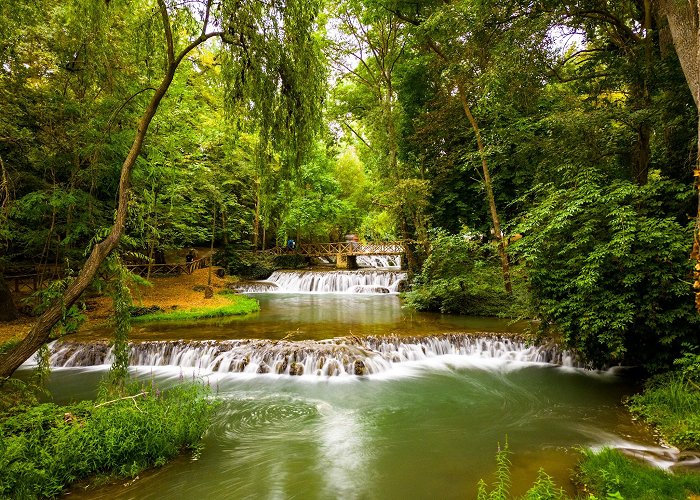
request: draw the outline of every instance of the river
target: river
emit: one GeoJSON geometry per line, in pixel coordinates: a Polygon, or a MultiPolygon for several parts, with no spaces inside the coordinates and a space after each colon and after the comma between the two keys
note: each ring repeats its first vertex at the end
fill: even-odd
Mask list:
{"type": "MultiPolygon", "coordinates": [[[[158,340],[132,347],[133,375],[167,386],[189,378],[208,383],[221,406],[196,458],[184,456],[126,486],[116,485],[88,493],[72,491],[71,498],[181,498],[204,499],[257,498],[344,498],[373,499],[410,498],[475,498],[479,478],[492,483],[497,446],[507,440],[511,451],[513,494],[522,494],[535,479],[540,466],[570,493],[574,492],[570,479],[580,447],[615,446],[659,452],[649,431],[632,421],[619,401],[633,389],[618,372],[595,372],[576,367],[575,361],[557,348],[535,348],[507,339],[527,326],[502,320],[417,313],[404,310],[396,293],[316,293],[278,289],[276,293],[257,294],[262,310],[253,317],[182,324],[157,323],[135,327],[132,337],[136,342],[158,340]]],[[[50,390],[58,402],[94,397],[96,384],[106,370],[109,353],[105,347],[74,347],[55,350],[50,390]]],[[[86,332],[74,339],[90,343],[105,332],[86,332]]]]}

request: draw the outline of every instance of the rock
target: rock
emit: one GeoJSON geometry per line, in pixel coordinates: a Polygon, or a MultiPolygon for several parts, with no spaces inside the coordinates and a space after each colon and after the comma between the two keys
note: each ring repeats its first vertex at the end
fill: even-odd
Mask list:
{"type": "Polygon", "coordinates": [[[260,364],[257,370],[257,373],[260,374],[265,374],[270,372],[270,368],[267,364],[263,363],[261,364],[260,364]]]}
{"type": "Polygon", "coordinates": [[[212,286],[206,286],[204,292],[204,297],[207,299],[212,298],[214,295],[214,290],[212,286]]]}
{"type": "Polygon", "coordinates": [[[131,307],[129,311],[131,317],[135,317],[147,315],[147,314],[160,313],[165,312],[162,308],[156,305],[148,307],[131,307]]]}
{"type": "Polygon", "coordinates": [[[225,277],[226,273],[225,269],[224,268],[220,268],[215,271],[216,276],[222,279],[225,277]]]}
{"type": "Polygon", "coordinates": [[[355,360],[353,366],[353,373],[356,375],[360,376],[365,375],[367,370],[366,367],[365,363],[361,360],[355,360]]]}
{"type": "Polygon", "coordinates": [[[205,285],[196,285],[192,287],[192,290],[196,292],[202,292],[206,291],[207,286],[205,285]]]}
{"type": "Polygon", "coordinates": [[[397,286],[397,292],[401,293],[409,291],[408,281],[404,280],[400,280],[397,286]]]}
{"type": "Polygon", "coordinates": [[[303,374],[304,370],[304,366],[300,363],[296,362],[291,362],[289,370],[289,374],[293,376],[299,376],[303,374]]]}

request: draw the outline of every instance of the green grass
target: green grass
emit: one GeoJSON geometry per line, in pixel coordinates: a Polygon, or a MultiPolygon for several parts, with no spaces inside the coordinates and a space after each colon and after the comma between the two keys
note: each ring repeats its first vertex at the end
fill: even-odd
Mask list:
{"type": "Polygon", "coordinates": [[[577,479],[587,493],[599,499],[612,499],[619,498],[641,500],[675,500],[688,498],[689,493],[700,494],[700,474],[684,473],[669,474],[665,471],[639,463],[623,455],[617,450],[605,448],[597,452],[588,450],[584,452],[584,458],[578,467],[577,479]]]}
{"type": "Polygon", "coordinates": [[[260,310],[259,304],[256,299],[241,295],[224,294],[232,303],[221,307],[203,308],[197,308],[186,310],[182,310],[164,313],[155,313],[134,317],[130,320],[133,322],[168,321],[186,321],[248,314],[260,310]]]}
{"type": "Polygon", "coordinates": [[[643,393],[631,397],[627,403],[632,413],[654,426],[668,443],[682,449],[700,449],[700,389],[694,381],[688,379],[679,373],[671,373],[651,380],[643,393]]]}
{"type": "Polygon", "coordinates": [[[71,483],[99,476],[118,476],[133,477],[146,468],[162,465],[184,449],[195,449],[208,425],[215,405],[208,397],[208,390],[200,385],[186,384],[161,392],[150,386],[133,398],[114,400],[102,405],[87,401],[67,406],[59,406],[49,403],[26,408],[14,415],[0,421],[0,498],[27,499],[59,496],[71,483]]]}

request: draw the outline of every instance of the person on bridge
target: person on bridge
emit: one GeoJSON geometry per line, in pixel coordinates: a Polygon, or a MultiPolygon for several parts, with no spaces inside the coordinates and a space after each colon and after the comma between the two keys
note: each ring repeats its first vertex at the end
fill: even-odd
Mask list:
{"type": "Polygon", "coordinates": [[[290,238],[287,241],[287,249],[291,251],[292,249],[293,251],[296,247],[296,241],[290,238]]]}

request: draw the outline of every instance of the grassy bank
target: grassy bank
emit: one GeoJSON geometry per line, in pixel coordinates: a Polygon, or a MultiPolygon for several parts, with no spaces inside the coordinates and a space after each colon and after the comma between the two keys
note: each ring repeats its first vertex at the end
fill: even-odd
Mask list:
{"type": "Polygon", "coordinates": [[[23,409],[0,420],[0,498],[32,498],[55,497],[71,484],[82,479],[98,476],[111,476],[134,477],[144,469],[161,465],[185,449],[195,449],[208,424],[215,405],[207,398],[206,388],[192,384],[179,386],[160,393],[157,389],[138,390],[133,397],[97,403],[87,401],[67,406],[42,404],[23,409]]]}
{"type": "Polygon", "coordinates": [[[168,321],[185,321],[239,315],[243,315],[259,311],[260,308],[257,300],[243,295],[233,294],[223,294],[230,302],[228,305],[212,307],[201,307],[184,310],[178,310],[170,312],[159,312],[133,317],[131,322],[168,321]]]}
{"type": "Polygon", "coordinates": [[[628,403],[632,413],[654,426],[666,442],[681,449],[691,449],[700,450],[700,387],[696,379],[683,371],[679,371],[652,378],[643,393],[631,397],[628,403]]]}
{"type": "Polygon", "coordinates": [[[585,451],[583,459],[579,465],[576,478],[584,491],[596,498],[605,499],[666,500],[673,500],[689,498],[690,494],[700,494],[700,474],[692,473],[677,473],[671,474],[663,470],[645,465],[627,457],[615,449],[604,449],[598,452],[585,451]]]}

